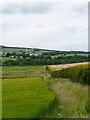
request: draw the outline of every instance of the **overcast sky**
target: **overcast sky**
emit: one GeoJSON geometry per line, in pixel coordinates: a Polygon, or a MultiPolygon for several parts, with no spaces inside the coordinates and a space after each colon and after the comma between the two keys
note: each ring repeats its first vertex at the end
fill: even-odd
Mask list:
{"type": "Polygon", "coordinates": [[[1,38],[0,43],[1,45],[12,46],[29,47],[50,49],[63,50],[88,50],[88,1],[86,0],[75,0],[75,2],[72,1],[74,0],[51,0],[52,2],[46,0],[41,2],[40,0],[14,0],[1,0],[0,3],[0,40],[1,38]]]}

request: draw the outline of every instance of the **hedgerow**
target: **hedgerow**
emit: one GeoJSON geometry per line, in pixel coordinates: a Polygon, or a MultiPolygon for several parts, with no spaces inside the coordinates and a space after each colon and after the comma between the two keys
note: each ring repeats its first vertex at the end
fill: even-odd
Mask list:
{"type": "Polygon", "coordinates": [[[70,80],[72,80],[74,82],[78,82],[88,84],[90,84],[89,81],[90,68],[89,65],[79,65],[77,66],[70,67],[68,68],[64,68],[60,70],[56,70],[52,71],[51,69],[51,73],[50,71],[52,77],[55,77],[60,78],[58,77],[65,78],[70,78],[70,80]]]}

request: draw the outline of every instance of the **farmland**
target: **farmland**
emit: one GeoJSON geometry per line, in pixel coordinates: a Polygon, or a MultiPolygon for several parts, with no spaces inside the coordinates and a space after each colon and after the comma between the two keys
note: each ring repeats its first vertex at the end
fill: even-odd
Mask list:
{"type": "Polygon", "coordinates": [[[3,80],[2,78],[3,98],[2,96],[3,103],[2,101],[3,118],[33,118],[37,117],[50,118],[70,118],[79,117],[79,118],[83,117],[88,117],[89,112],[88,103],[88,86],[86,85],[81,84],[77,83],[74,83],[68,79],[64,78],[56,78],[50,77],[50,74],[45,70],[45,66],[3,66],[2,69],[3,71],[2,76],[3,80]]]}
{"type": "Polygon", "coordinates": [[[2,55],[2,59],[0,56],[0,62],[1,60],[0,65],[7,66],[23,66],[28,65],[26,66],[31,65],[50,65],[65,64],[73,63],[84,62],[90,61],[90,56],[88,52],[80,51],[65,51],[53,50],[49,50],[34,48],[20,48],[8,47],[2,46],[2,52],[0,52],[0,55],[1,57],[2,55]]]}
{"type": "Polygon", "coordinates": [[[49,91],[47,85],[46,81],[45,81],[37,74],[40,74],[42,67],[23,67],[17,66],[19,67],[10,67],[8,70],[7,67],[3,67],[3,73],[2,88],[2,110],[3,110],[2,114],[3,118],[28,118],[39,117],[47,112],[55,101],[55,95],[54,93],[49,91]],[[28,69],[31,69],[31,71],[26,70],[28,69]],[[26,73],[29,72],[28,74],[26,73]],[[7,75],[8,73],[8,77],[7,75]],[[24,73],[24,77],[23,75],[24,73]]]}
{"type": "Polygon", "coordinates": [[[0,82],[2,97],[2,114],[3,118],[87,118],[90,112],[90,108],[88,95],[88,87],[89,79],[88,75],[90,71],[89,67],[88,66],[88,62],[90,58],[90,56],[88,56],[88,52],[76,51],[61,51],[47,50],[32,48],[17,48],[3,47],[0,59],[2,67],[0,67],[0,71],[3,73],[0,73],[0,78],[2,78],[2,82],[0,82]]]}

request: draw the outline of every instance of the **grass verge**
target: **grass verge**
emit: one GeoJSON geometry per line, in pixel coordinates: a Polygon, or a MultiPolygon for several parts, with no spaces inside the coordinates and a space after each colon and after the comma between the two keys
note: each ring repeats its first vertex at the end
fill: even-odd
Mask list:
{"type": "Polygon", "coordinates": [[[56,93],[57,97],[57,104],[56,108],[52,111],[45,115],[45,118],[51,117],[52,118],[83,118],[88,117],[88,115],[90,112],[90,104],[88,107],[89,102],[88,101],[88,87],[87,85],[83,85],[78,83],[74,83],[67,79],[59,78],[55,79],[52,78],[48,80],[48,82],[50,89],[56,93]]]}

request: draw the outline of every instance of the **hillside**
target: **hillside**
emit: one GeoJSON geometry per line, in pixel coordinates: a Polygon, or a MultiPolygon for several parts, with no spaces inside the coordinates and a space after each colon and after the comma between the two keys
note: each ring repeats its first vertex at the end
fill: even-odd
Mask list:
{"type": "Polygon", "coordinates": [[[82,62],[86,62],[90,61],[90,56],[88,52],[80,51],[67,51],[53,50],[43,49],[35,48],[31,48],[17,47],[13,47],[1,46],[0,59],[0,65],[8,66],[19,65],[23,65],[21,66],[26,65],[51,65],[64,64],[75,63],[82,62]]]}

